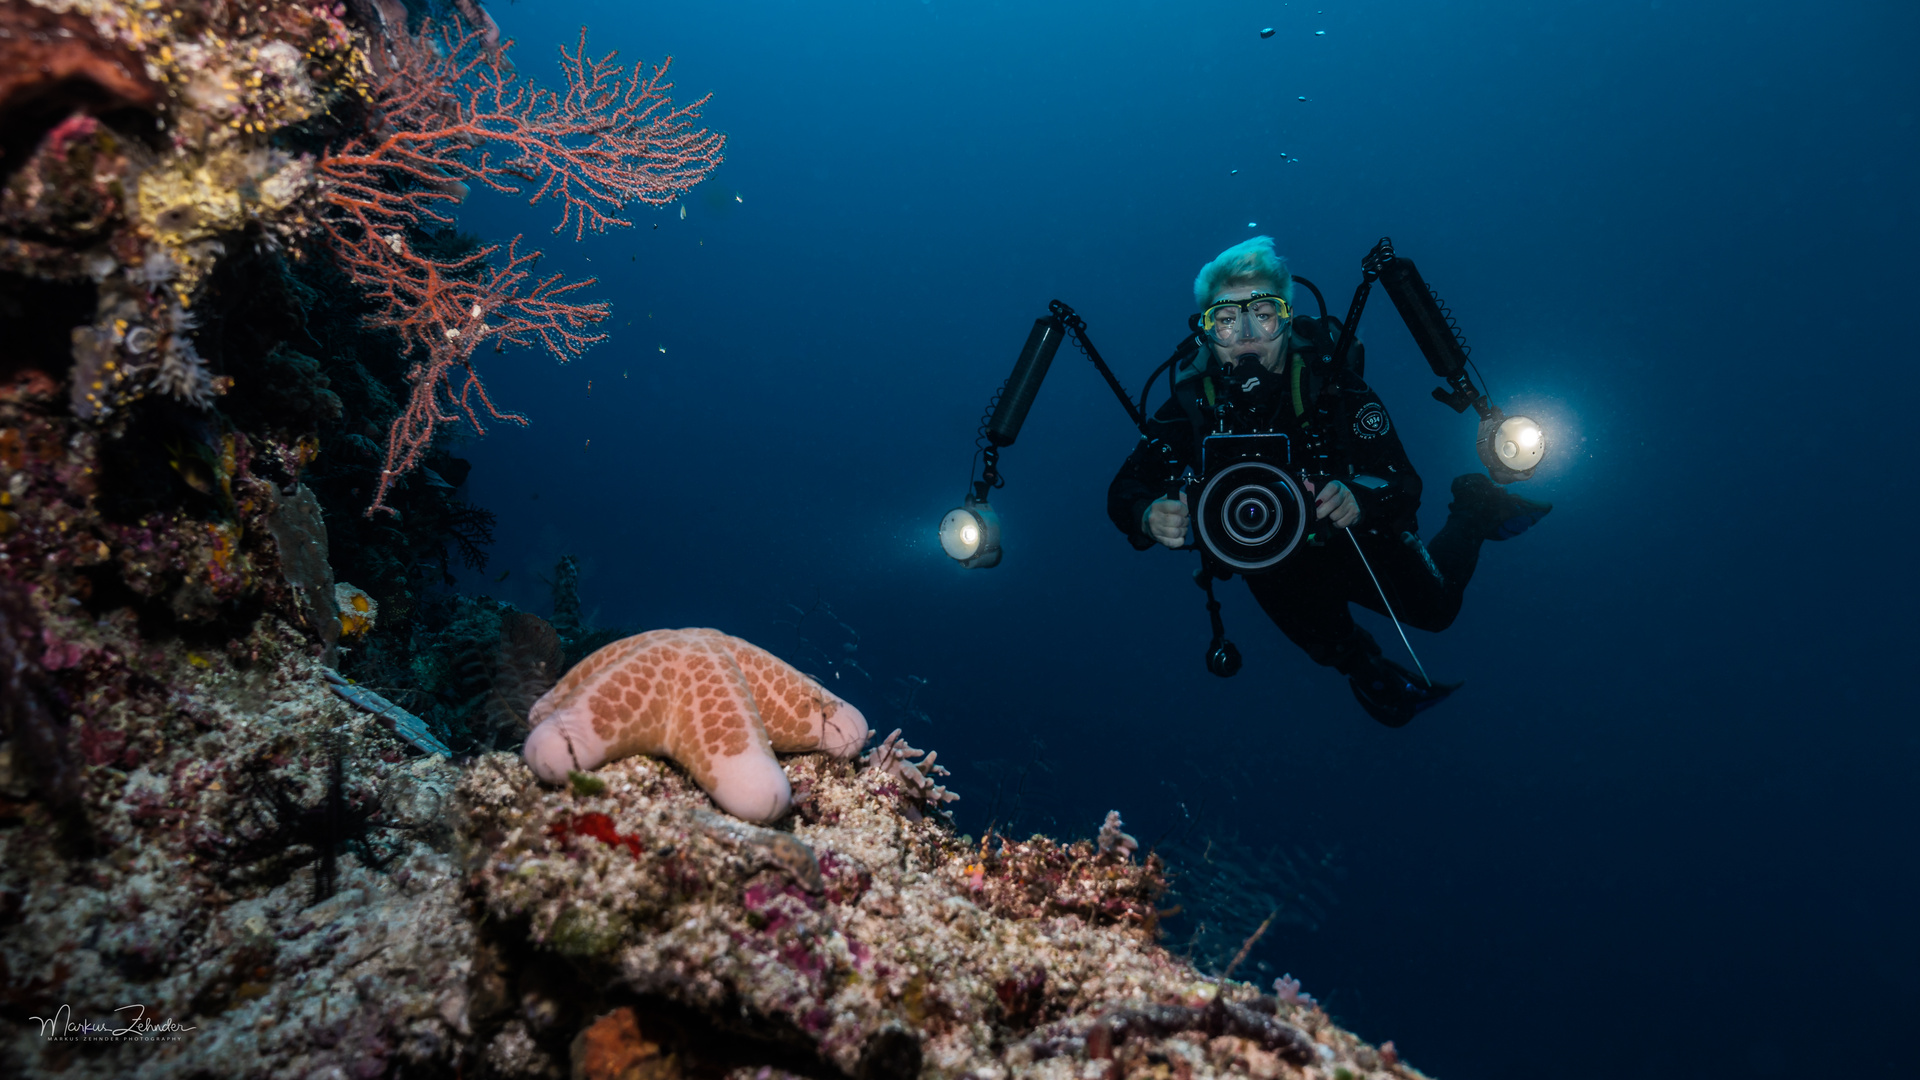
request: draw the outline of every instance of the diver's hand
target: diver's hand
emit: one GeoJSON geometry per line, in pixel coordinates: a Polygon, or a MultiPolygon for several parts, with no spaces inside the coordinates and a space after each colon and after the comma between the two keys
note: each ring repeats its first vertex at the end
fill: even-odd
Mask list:
{"type": "Polygon", "coordinates": [[[1177,499],[1159,498],[1151,504],[1143,520],[1143,529],[1151,538],[1169,548],[1179,548],[1184,544],[1189,515],[1186,497],[1183,492],[1177,499]]]}
{"type": "Polygon", "coordinates": [[[1340,481],[1331,481],[1316,496],[1316,519],[1331,519],[1332,524],[1340,528],[1349,528],[1359,520],[1361,514],[1357,499],[1349,488],[1340,481]]]}

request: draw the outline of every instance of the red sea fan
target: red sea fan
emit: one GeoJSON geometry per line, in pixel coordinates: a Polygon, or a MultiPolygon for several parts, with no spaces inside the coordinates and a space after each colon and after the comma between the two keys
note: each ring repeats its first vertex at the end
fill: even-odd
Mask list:
{"type": "Polygon", "coordinates": [[[525,418],[496,409],[470,362],[479,345],[539,345],[564,362],[607,336],[591,329],[608,316],[608,305],[573,298],[596,279],[532,278],[539,252],[520,253],[518,236],[502,250],[497,244],[457,258],[418,251],[409,236],[432,225],[452,225],[450,210],[475,183],[509,195],[531,192],[530,205],[552,198],[562,207],[556,234],[572,226],[575,238],[633,224],[620,214],[629,203],[666,204],[705,178],[720,161],[725,137],[693,126],[708,98],[674,107],[664,80],[671,58],[648,70],[643,63],[628,69],[585,55],[585,29],[573,54],[560,50],[565,92],[544,89],[519,78],[478,30],[461,36],[450,29],[376,40],[387,69],[369,87],[370,114],[363,132],[318,163],[326,188],[322,229],[343,270],[379,307],[370,322],[398,333],[408,351],[426,354],[411,368],[411,400],[389,430],[386,459],[369,515],[384,509],[390,485],[420,462],[440,424],[464,419],[482,432],[481,414],[524,425],[525,418]]]}

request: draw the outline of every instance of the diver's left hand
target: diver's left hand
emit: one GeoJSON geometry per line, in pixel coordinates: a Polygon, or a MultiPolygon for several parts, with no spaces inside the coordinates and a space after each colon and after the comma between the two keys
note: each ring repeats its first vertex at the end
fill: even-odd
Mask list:
{"type": "Polygon", "coordinates": [[[1357,500],[1352,491],[1341,481],[1331,481],[1316,496],[1316,520],[1330,518],[1333,525],[1340,528],[1349,528],[1359,520],[1361,513],[1357,500]]]}

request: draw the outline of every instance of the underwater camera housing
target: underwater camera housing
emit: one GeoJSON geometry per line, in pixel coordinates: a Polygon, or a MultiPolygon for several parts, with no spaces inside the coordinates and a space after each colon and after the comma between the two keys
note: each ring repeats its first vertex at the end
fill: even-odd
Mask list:
{"type": "Polygon", "coordinates": [[[1310,519],[1305,485],[1295,470],[1292,442],[1284,433],[1259,434],[1213,434],[1202,440],[1199,493],[1190,510],[1198,546],[1229,570],[1244,574],[1274,566],[1292,554],[1305,536],[1310,519]]]}

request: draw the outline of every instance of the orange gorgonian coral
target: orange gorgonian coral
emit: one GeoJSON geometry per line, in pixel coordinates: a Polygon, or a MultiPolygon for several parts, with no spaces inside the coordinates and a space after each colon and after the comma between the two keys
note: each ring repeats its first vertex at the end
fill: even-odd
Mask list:
{"type": "Polygon", "coordinates": [[[321,227],[342,269],[378,304],[371,323],[397,332],[409,353],[424,354],[409,372],[411,399],[389,430],[386,458],[368,515],[383,509],[391,484],[419,463],[440,424],[464,419],[484,432],[479,413],[524,425],[526,420],[496,408],[471,364],[479,345],[540,345],[564,362],[607,336],[592,329],[609,314],[608,304],[574,299],[597,279],[533,278],[538,252],[521,252],[518,238],[455,258],[418,251],[410,236],[432,225],[452,225],[450,210],[476,183],[509,195],[531,192],[530,205],[552,198],[562,209],[556,234],[572,227],[575,238],[633,224],[620,214],[629,203],[666,204],[705,178],[720,161],[726,136],[693,127],[708,96],[676,108],[664,78],[672,61],[621,68],[611,53],[598,61],[586,57],[584,28],[574,53],[560,49],[565,91],[540,88],[518,77],[498,53],[484,47],[484,32],[423,31],[374,41],[387,63],[368,89],[370,108],[364,131],[318,162],[326,184],[321,227]]]}

